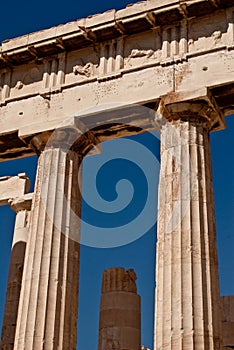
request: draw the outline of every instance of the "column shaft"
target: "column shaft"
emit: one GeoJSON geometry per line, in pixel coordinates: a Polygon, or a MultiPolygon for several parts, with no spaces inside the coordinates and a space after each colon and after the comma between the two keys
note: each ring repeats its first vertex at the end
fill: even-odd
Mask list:
{"type": "Polygon", "coordinates": [[[156,285],[155,350],[216,350],[221,349],[221,337],[220,304],[214,209],[209,138],[209,134],[207,128],[199,118],[192,120],[166,122],[162,128],[161,137],[161,169],[159,189],[159,196],[157,256],[156,285]]]}
{"type": "Polygon", "coordinates": [[[103,272],[101,301],[100,306],[99,335],[98,350],[107,350],[111,349],[122,350],[140,350],[141,344],[141,301],[140,297],[137,293],[136,282],[136,275],[133,269],[126,270],[123,268],[109,268],[103,272]]]}
{"type": "Polygon", "coordinates": [[[16,215],[15,225],[11,255],[8,281],[6,299],[3,322],[2,331],[1,343],[0,350],[13,350],[16,325],[20,295],[23,269],[24,265],[25,252],[28,234],[28,224],[29,212],[26,210],[20,210],[16,215]]]}
{"type": "Polygon", "coordinates": [[[26,252],[25,263],[15,341],[14,350],[41,350],[63,349],[76,350],[76,329],[78,306],[79,245],[79,221],[81,206],[80,192],[78,186],[78,170],[81,162],[78,154],[72,151],[67,152],[58,148],[51,148],[42,152],[39,159],[34,198],[32,206],[32,214],[30,228],[30,236],[26,252]]]}

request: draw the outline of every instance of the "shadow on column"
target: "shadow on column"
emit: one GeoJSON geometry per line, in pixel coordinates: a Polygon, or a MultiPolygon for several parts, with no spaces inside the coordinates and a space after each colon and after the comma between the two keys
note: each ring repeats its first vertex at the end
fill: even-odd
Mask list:
{"type": "Polygon", "coordinates": [[[1,342],[0,347],[1,350],[13,350],[14,345],[14,341],[16,326],[19,300],[21,288],[23,270],[26,245],[26,242],[18,242],[13,246],[11,256],[10,263],[10,267],[8,280],[6,300],[2,330],[1,342]]]}

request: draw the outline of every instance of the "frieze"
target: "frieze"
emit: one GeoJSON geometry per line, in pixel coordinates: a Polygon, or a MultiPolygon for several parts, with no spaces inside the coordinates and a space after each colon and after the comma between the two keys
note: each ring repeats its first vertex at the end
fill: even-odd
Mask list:
{"type": "Polygon", "coordinates": [[[185,19],[172,25],[159,26],[138,34],[122,35],[116,38],[93,44],[83,49],[60,53],[56,55],[39,60],[35,60],[31,63],[2,69],[0,73],[0,104],[2,105],[16,99],[22,99],[28,96],[39,95],[47,99],[51,93],[59,92],[71,86],[85,84],[95,80],[101,84],[110,79],[118,79],[123,75],[135,70],[143,70],[150,66],[175,65],[187,61],[192,57],[215,51],[224,50],[234,46],[233,9],[216,11],[212,16],[206,16],[199,18],[194,18],[189,21],[185,19]]]}
{"type": "Polygon", "coordinates": [[[88,79],[89,77],[94,75],[94,65],[90,62],[83,66],[81,65],[75,65],[73,68],[73,73],[76,75],[86,76],[88,79]]]}

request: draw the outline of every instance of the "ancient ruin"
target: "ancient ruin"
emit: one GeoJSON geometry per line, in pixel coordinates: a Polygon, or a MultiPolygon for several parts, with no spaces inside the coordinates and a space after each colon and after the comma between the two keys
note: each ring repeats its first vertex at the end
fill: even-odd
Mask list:
{"type": "Polygon", "coordinates": [[[30,182],[25,173],[23,173],[13,177],[8,176],[0,178],[0,205],[4,205],[9,204],[16,213],[15,226],[12,244],[11,257],[6,299],[4,316],[2,330],[0,347],[2,350],[13,349],[19,302],[24,264],[25,252],[28,238],[29,220],[33,193],[29,193],[30,182]]]}
{"type": "MultiPolygon", "coordinates": [[[[78,292],[79,260],[79,226],[76,219],[81,216],[81,200],[77,176],[83,157],[90,151],[99,152],[98,145],[105,140],[157,129],[161,131],[161,170],[159,192],[155,327],[155,350],[179,349],[188,350],[222,350],[221,307],[219,289],[214,210],[209,142],[209,133],[225,128],[225,116],[234,113],[234,9],[232,0],[150,0],[140,2],[119,11],[114,10],[2,42],[0,57],[0,157],[1,161],[38,154],[38,167],[27,238],[19,239],[27,245],[17,257],[24,267],[14,297],[9,286],[2,349],[27,350],[75,350],[78,292]],[[14,340],[7,336],[9,317],[17,321],[14,340]],[[143,114],[142,106],[148,108],[143,114]],[[19,303],[16,317],[16,307],[19,303]]],[[[23,226],[19,222],[29,209],[29,205],[24,210],[18,209],[16,229],[23,226]]],[[[11,286],[11,274],[15,274],[14,262],[11,263],[9,282],[11,286]]],[[[226,319],[233,330],[233,319],[229,315],[226,319]]],[[[19,209],[24,200],[18,204],[13,200],[12,205],[19,209]]],[[[15,198],[14,189],[9,197],[15,198]]],[[[229,307],[224,299],[224,309],[229,307]]],[[[6,193],[4,200],[10,199],[6,193]]]]}
{"type": "Polygon", "coordinates": [[[133,269],[126,270],[123,268],[109,268],[103,272],[102,285],[102,289],[99,324],[99,341],[98,350],[127,349],[131,350],[140,349],[141,345],[141,304],[140,297],[137,293],[136,284],[136,275],[133,269]]]}

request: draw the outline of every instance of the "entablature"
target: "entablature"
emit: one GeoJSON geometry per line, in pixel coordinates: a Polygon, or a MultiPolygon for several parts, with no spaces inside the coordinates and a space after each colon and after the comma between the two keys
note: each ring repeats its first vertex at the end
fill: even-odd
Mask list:
{"type": "Polygon", "coordinates": [[[53,55],[57,56],[61,52],[81,49],[92,44],[97,44],[104,41],[116,39],[121,36],[130,35],[146,31],[155,28],[162,28],[165,26],[173,26],[182,21],[193,21],[205,16],[213,15],[216,11],[225,11],[234,5],[231,0],[149,0],[129,5],[124,9],[119,11],[111,10],[104,13],[91,16],[61,25],[29,34],[16,38],[3,41],[0,50],[0,68],[5,68],[33,61],[39,62],[46,57],[53,55]]]}
{"type": "Polygon", "coordinates": [[[104,120],[105,128],[96,120],[91,123],[100,141],[115,137],[119,137],[154,129],[151,121],[143,116],[135,118],[134,127],[129,127],[125,119],[115,113],[115,117],[109,119],[105,111],[117,104],[125,108],[134,105],[145,106],[152,105],[154,112],[161,99],[166,104],[175,104],[190,101],[201,101],[217,111],[212,130],[222,129],[225,125],[223,117],[234,112],[234,8],[231,0],[202,0],[172,1],[166,0],[149,0],[134,4],[120,11],[113,10],[86,18],[3,42],[0,57],[0,156],[1,160],[30,155],[32,151],[26,141],[33,136],[43,132],[55,130],[65,120],[73,115],[78,115],[89,129],[89,110],[98,107],[104,120]]]}

